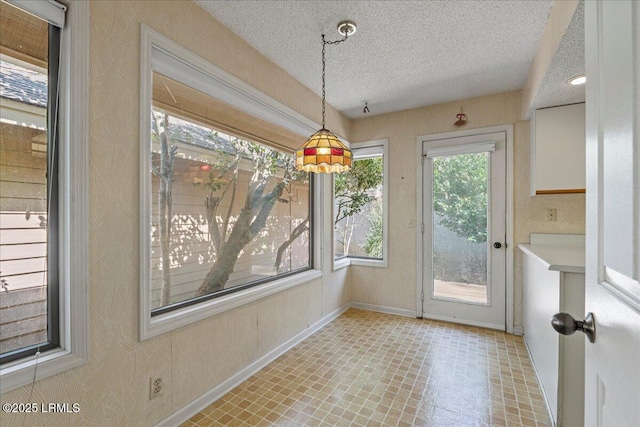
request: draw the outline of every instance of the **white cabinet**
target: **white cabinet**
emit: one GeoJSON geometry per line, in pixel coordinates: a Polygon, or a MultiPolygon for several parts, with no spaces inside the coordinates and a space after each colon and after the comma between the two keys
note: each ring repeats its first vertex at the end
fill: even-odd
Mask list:
{"type": "Polygon", "coordinates": [[[584,319],[584,288],[585,284],[584,265],[584,236],[531,234],[531,244],[518,245],[523,254],[523,273],[524,337],[533,365],[542,388],[555,425],[561,427],[582,426],[584,418],[584,346],[585,336],[579,332],[569,336],[559,335],[552,327],[550,321],[552,316],[559,312],[569,313],[577,320],[584,319]]]}
{"type": "Polygon", "coordinates": [[[531,195],[552,194],[585,193],[585,103],[575,104],[536,110],[531,120],[531,195]]]}

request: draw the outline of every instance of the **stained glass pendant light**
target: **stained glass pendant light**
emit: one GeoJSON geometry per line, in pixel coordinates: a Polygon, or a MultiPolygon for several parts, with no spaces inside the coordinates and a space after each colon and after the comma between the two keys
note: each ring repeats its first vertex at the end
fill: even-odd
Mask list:
{"type": "Polygon", "coordinates": [[[332,41],[326,41],[323,33],[322,38],[322,128],[311,136],[296,152],[296,166],[298,170],[303,170],[307,172],[322,173],[330,173],[347,171],[351,168],[352,162],[352,152],[346,145],[341,142],[337,136],[325,128],[325,52],[327,44],[338,44],[343,42],[356,31],[356,26],[354,22],[350,21],[343,21],[338,24],[338,30],[343,36],[342,40],[332,41]]]}

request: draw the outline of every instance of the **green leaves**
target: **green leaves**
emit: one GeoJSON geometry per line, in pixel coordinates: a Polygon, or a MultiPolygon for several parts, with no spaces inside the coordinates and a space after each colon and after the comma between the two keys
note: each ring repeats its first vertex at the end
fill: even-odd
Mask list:
{"type": "Polygon", "coordinates": [[[441,216],[441,223],[446,227],[472,242],[481,243],[486,242],[487,236],[487,207],[488,159],[486,153],[476,153],[450,156],[434,157],[433,162],[433,205],[435,212],[441,216]]]}
{"type": "Polygon", "coordinates": [[[355,215],[361,211],[366,204],[374,199],[367,193],[382,184],[383,176],[383,165],[382,158],[377,158],[356,160],[353,164],[353,168],[346,172],[335,174],[335,197],[337,210],[335,220],[336,225],[341,219],[355,215]]]}
{"type": "Polygon", "coordinates": [[[368,256],[374,258],[383,258],[383,215],[382,204],[378,201],[373,201],[370,211],[370,223],[365,243],[363,248],[368,256]]]}

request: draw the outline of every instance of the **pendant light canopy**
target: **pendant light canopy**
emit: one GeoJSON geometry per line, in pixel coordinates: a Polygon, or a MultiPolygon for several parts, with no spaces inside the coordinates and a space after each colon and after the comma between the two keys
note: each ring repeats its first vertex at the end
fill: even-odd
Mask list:
{"type": "Polygon", "coordinates": [[[296,152],[296,166],[298,170],[303,170],[307,172],[322,173],[330,173],[348,171],[352,165],[352,152],[346,145],[341,142],[337,136],[325,128],[325,52],[327,44],[338,44],[344,41],[356,31],[356,25],[351,21],[343,21],[338,24],[338,31],[344,36],[343,39],[331,42],[327,42],[323,33],[322,38],[323,47],[322,50],[322,128],[311,136],[296,152]]]}

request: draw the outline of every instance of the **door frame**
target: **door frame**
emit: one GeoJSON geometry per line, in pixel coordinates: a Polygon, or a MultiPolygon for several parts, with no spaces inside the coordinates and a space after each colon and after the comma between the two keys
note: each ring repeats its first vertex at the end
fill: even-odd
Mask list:
{"type": "MultiPolygon", "coordinates": [[[[417,172],[416,177],[416,221],[421,221],[416,228],[416,292],[416,313],[418,318],[422,318],[424,314],[423,309],[423,279],[424,267],[423,259],[424,255],[423,246],[424,225],[423,192],[424,188],[423,181],[424,166],[423,161],[423,143],[429,141],[488,134],[499,132],[505,132],[506,136],[506,172],[506,185],[505,189],[506,207],[505,217],[506,221],[506,267],[505,278],[506,284],[505,317],[507,333],[514,333],[514,291],[513,287],[514,279],[513,210],[513,124],[503,125],[425,135],[417,136],[416,155],[417,172]]],[[[521,335],[523,331],[519,328],[516,333],[521,335]]]]}

